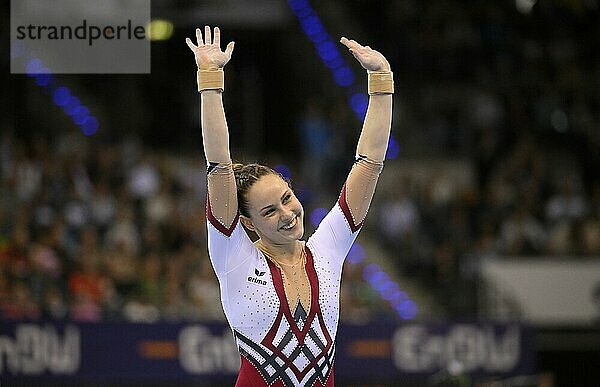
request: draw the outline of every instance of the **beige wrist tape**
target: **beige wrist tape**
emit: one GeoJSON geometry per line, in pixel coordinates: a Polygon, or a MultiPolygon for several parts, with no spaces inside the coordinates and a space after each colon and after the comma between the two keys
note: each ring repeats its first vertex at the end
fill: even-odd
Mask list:
{"type": "Polygon", "coordinates": [[[205,70],[201,69],[197,71],[197,75],[198,91],[200,92],[206,90],[217,90],[224,91],[224,74],[223,69],[217,69],[205,70]]]}
{"type": "Polygon", "coordinates": [[[393,94],[394,92],[393,72],[389,71],[370,71],[368,74],[368,95],[385,94],[393,94]]]}

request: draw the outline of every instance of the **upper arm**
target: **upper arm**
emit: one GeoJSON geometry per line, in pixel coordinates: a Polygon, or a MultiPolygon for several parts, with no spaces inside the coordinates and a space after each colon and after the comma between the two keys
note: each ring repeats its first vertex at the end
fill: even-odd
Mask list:
{"type": "Polygon", "coordinates": [[[243,263],[247,259],[251,258],[254,253],[256,253],[256,248],[239,221],[239,216],[235,217],[231,226],[227,228],[217,221],[211,213],[211,207],[207,199],[207,215],[208,245],[209,255],[214,269],[218,277],[220,278],[243,263]]]}
{"type": "Polygon", "coordinates": [[[342,188],[338,201],[321,222],[313,235],[309,238],[309,242],[320,250],[326,250],[330,259],[339,259],[341,264],[350,249],[362,226],[375,189],[377,179],[382,167],[381,163],[376,163],[358,158],[353,167],[346,182],[342,188]]]}
{"type": "Polygon", "coordinates": [[[222,165],[210,163],[208,171],[208,191],[206,205],[206,212],[210,258],[217,275],[225,273],[236,267],[245,259],[250,256],[255,247],[240,223],[239,216],[235,178],[231,164],[222,165]]]}
{"type": "Polygon", "coordinates": [[[237,192],[235,179],[231,163],[227,164],[222,164],[209,162],[207,173],[208,186],[207,205],[207,217],[217,229],[230,234],[234,226],[234,222],[238,216],[237,192]]]}

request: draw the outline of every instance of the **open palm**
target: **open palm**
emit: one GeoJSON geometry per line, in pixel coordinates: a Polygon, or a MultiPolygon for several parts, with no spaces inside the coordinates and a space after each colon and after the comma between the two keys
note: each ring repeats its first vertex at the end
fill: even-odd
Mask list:
{"type": "Polygon", "coordinates": [[[367,46],[362,46],[354,40],[350,40],[344,37],[341,37],[340,42],[346,46],[352,54],[367,71],[390,71],[390,67],[389,63],[381,53],[367,46]]]}
{"type": "Polygon", "coordinates": [[[211,28],[205,25],[204,40],[201,31],[198,27],[196,30],[197,45],[194,45],[190,38],[186,38],[186,42],[189,48],[191,49],[195,56],[196,63],[199,69],[219,69],[224,67],[231,58],[234,47],[234,42],[230,42],[227,46],[225,51],[221,51],[220,44],[220,31],[218,27],[214,27],[214,39],[211,35],[211,28]]]}

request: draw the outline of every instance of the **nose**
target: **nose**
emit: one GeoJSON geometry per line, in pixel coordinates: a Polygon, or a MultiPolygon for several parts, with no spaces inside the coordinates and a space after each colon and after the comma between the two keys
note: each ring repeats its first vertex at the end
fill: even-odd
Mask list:
{"type": "Polygon", "coordinates": [[[284,207],[281,213],[281,220],[285,222],[290,221],[295,215],[293,211],[289,208],[288,207],[284,207]]]}

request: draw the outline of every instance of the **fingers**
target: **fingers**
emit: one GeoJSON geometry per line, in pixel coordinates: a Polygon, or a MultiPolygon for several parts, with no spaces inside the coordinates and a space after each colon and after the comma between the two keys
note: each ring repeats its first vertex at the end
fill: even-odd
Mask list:
{"type": "Polygon", "coordinates": [[[215,27],[214,29],[214,33],[213,44],[220,48],[220,31],[219,27],[215,27]]]}
{"type": "Polygon", "coordinates": [[[196,33],[198,47],[199,46],[204,44],[201,31],[200,28],[196,28],[196,33]]]}
{"type": "Polygon", "coordinates": [[[207,45],[211,45],[212,43],[211,30],[209,26],[205,26],[204,37],[206,46],[207,45]]]}
{"type": "Polygon", "coordinates": [[[358,43],[354,40],[350,40],[344,37],[343,36],[340,40],[340,42],[350,49],[353,50],[358,50],[364,48],[363,46],[358,43]]]}
{"type": "Polygon", "coordinates": [[[350,46],[350,42],[347,38],[343,37],[341,37],[340,42],[344,45],[349,48],[351,48],[350,46]]]}
{"type": "Polygon", "coordinates": [[[190,38],[186,38],[186,42],[189,48],[193,51],[198,47],[196,46],[192,43],[192,42],[190,38]]]}
{"type": "MultiPolygon", "coordinates": [[[[209,26],[205,26],[204,31],[204,38],[200,28],[196,28],[197,45],[194,45],[192,41],[188,38],[186,38],[186,42],[188,46],[193,50],[201,46],[206,45],[210,45],[214,44],[220,47],[220,31],[219,27],[214,27],[214,40],[211,34],[211,29],[209,26]]],[[[226,52],[230,54],[233,50],[233,42],[228,44],[226,52]]]]}
{"type": "Polygon", "coordinates": [[[227,46],[225,52],[226,55],[230,58],[232,54],[234,47],[235,43],[234,42],[230,42],[227,46]]]}

